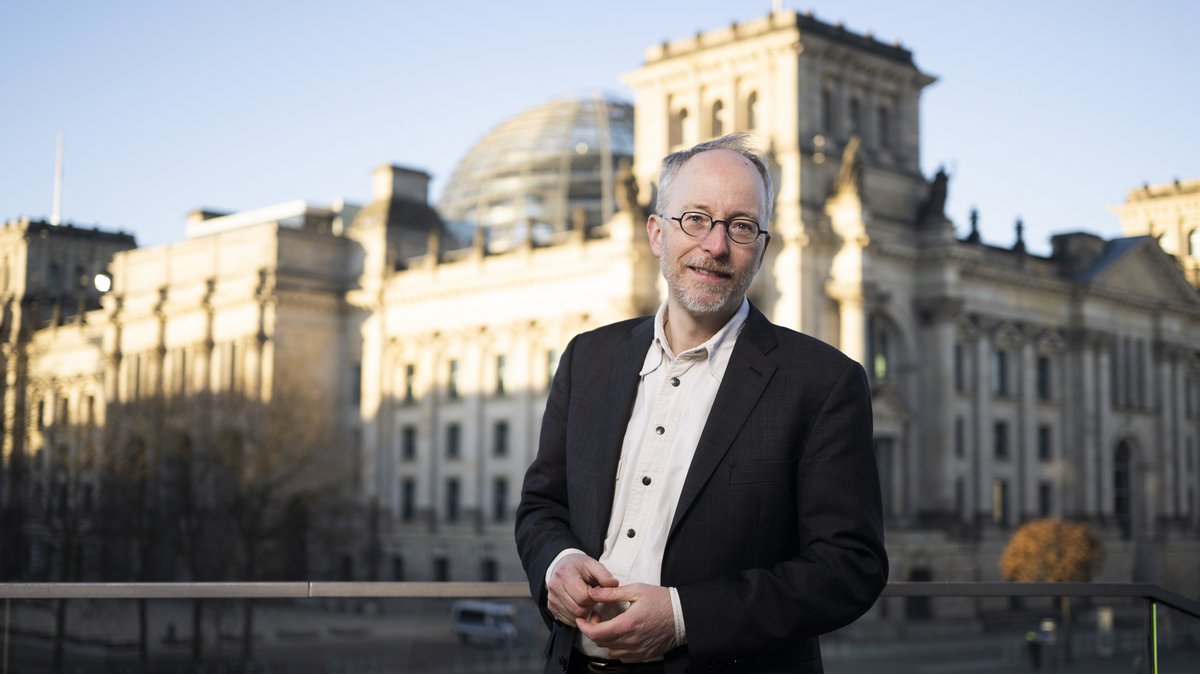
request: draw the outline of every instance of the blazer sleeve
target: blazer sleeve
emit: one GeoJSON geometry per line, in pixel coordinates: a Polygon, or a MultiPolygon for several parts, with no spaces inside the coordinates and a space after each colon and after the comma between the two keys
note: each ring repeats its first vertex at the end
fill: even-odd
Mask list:
{"type": "MultiPolygon", "coordinates": [[[[883,541],[881,497],[873,444],[871,400],[865,374],[858,363],[845,358],[806,434],[786,440],[797,445],[793,480],[794,518],[787,518],[796,529],[778,534],[795,542],[790,557],[759,567],[751,565],[732,573],[722,573],[677,585],[688,636],[688,658],[697,669],[755,658],[757,654],[789,652],[799,642],[847,625],[870,608],[886,584],[888,567],[883,541]]],[[[693,560],[700,547],[688,551],[693,560]]]]}
{"type": "Polygon", "coordinates": [[[552,384],[541,426],[538,452],[526,473],[515,520],[515,534],[518,553],[527,576],[531,593],[548,625],[554,622],[546,608],[545,576],[550,564],[563,549],[582,547],[571,532],[568,509],[566,453],[566,435],[571,389],[571,366],[576,347],[577,337],[569,343],[562,356],[552,384]]]}

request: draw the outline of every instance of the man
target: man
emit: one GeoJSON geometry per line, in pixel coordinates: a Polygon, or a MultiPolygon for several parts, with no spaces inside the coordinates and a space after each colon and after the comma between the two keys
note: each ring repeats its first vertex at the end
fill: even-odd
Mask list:
{"type": "Polygon", "coordinates": [[[860,366],[823,342],[772,324],[745,299],[768,245],[772,187],[764,161],[738,133],[671,155],[664,160],[656,209],[647,222],[648,239],[668,285],[668,297],[655,316],[625,321],[577,336],[563,353],[544,414],[539,450],[526,475],[516,521],[517,548],[550,633],[545,672],[823,671],[817,636],[852,622],[871,606],[887,581],[879,484],[873,455],[870,395],[860,366]]]}

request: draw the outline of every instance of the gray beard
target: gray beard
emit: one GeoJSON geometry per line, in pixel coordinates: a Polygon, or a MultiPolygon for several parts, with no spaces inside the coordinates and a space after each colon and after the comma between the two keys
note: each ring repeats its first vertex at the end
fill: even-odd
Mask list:
{"type": "MultiPolygon", "coordinates": [[[[683,268],[668,269],[665,254],[659,257],[660,270],[667,283],[670,294],[683,308],[693,315],[710,315],[733,311],[745,296],[757,272],[757,268],[753,269],[733,285],[727,294],[719,295],[710,295],[706,293],[702,296],[689,293],[682,280],[683,268]]],[[[678,260],[679,265],[686,266],[686,260],[678,260]]]]}

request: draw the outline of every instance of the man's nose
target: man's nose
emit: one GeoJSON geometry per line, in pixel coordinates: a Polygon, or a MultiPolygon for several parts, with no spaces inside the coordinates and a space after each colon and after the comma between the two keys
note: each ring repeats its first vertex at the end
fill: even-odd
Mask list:
{"type": "Polygon", "coordinates": [[[730,244],[727,233],[726,223],[722,222],[714,222],[712,227],[708,233],[702,238],[701,245],[704,250],[714,257],[722,257],[728,253],[730,244]]]}

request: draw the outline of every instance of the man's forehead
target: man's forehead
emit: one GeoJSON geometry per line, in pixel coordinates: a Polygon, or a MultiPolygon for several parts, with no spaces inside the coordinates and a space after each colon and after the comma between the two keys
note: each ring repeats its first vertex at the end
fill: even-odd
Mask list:
{"type": "Polygon", "coordinates": [[[701,207],[720,196],[729,197],[734,190],[750,186],[755,198],[761,203],[766,201],[766,189],[761,175],[753,163],[738,152],[722,148],[702,152],[688,159],[681,167],[674,182],[678,187],[671,187],[671,201],[685,201],[680,206],[701,207]],[[688,194],[691,187],[703,190],[702,194],[688,194]],[[718,182],[716,195],[712,192],[714,181],[718,182]]]}
{"type": "Polygon", "coordinates": [[[723,148],[718,148],[698,153],[686,160],[681,168],[681,173],[686,171],[690,168],[695,170],[712,169],[720,167],[729,167],[740,166],[757,174],[757,170],[752,162],[746,157],[735,151],[723,148]]]}

